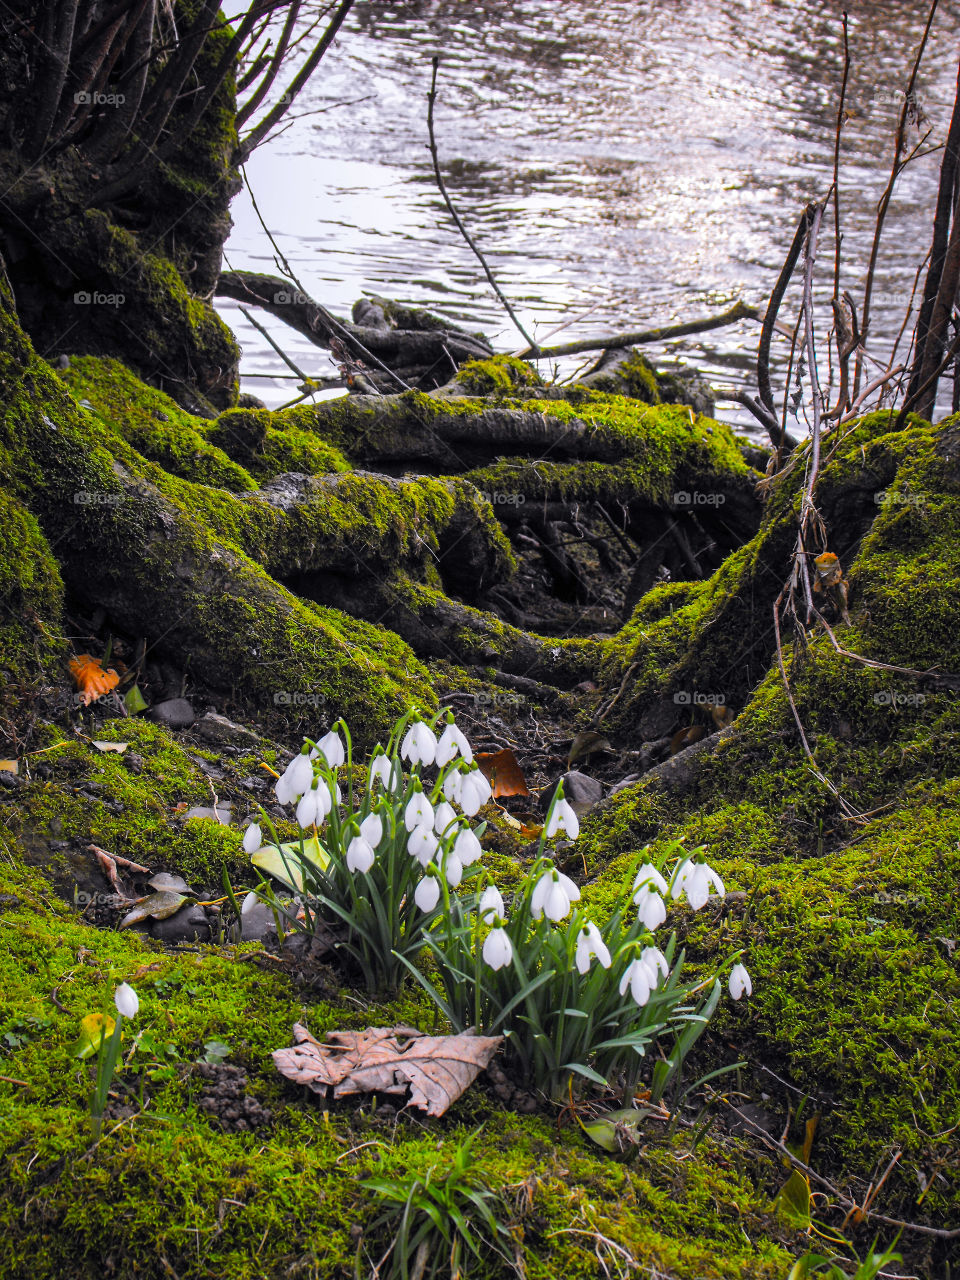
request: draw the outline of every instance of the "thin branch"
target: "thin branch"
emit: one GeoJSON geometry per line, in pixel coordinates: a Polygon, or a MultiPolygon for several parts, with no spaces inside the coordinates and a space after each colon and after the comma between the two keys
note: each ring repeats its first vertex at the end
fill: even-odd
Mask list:
{"type": "Polygon", "coordinates": [[[839,191],[839,169],[841,138],[844,119],[845,102],[850,66],[850,57],[848,37],[848,14],[846,9],[842,15],[844,61],[835,135],[833,174],[834,220],[835,242],[835,261],[833,299],[838,301],[840,293],[841,247],[842,242],[839,191]]]}
{"type": "Polygon", "coordinates": [[[815,210],[818,206],[812,203],[805,207],[786,258],[773,290],[762,325],[757,357],[757,382],[761,402],[776,422],[777,415],[772,393],[769,368],[770,350],[777,317],[786,291],[800,255],[815,210]]]}
{"type": "Polygon", "coordinates": [[[646,344],[695,333],[703,332],[748,319],[759,319],[759,310],[739,300],[728,310],[720,314],[649,330],[623,332],[596,338],[580,340],[544,349],[532,343],[516,354],[525,359],[544,359],[646,344]]]}
{"type": "Polygon", "coordinates": [[[520,321],[509,302],[501,290],[481,251],[469,233],[454,206],[446,188],[440,166],[434,128],[434,109],[437,93],[436,88],[439,62],[439,58],[436,54],[432,59],[432,73],[431,86],[428,96],[427,123],[430,149],[436,182],[448,210],[462,236],[479,261],[493,290],[530,349],[535,349],[536,345],[520,321]]]}

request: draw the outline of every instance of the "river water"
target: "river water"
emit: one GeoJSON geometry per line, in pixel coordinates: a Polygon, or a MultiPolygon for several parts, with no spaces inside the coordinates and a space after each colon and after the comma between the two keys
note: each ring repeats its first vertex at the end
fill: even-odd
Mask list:
{"type": "MultiPolygon", "coordinates": [[[[293,112],[294,123],[254,154],[246,173],[264,219],[306,290],[342,317],[365,291],[428,307],[492,338],[500,351],[521,346],[436,192],[427,145],[426,104],[432,54],[442,56],[436,124],[441,159],[451,195],[525,324],[539,339],[564,322],[559,341],[674,322],[727,308],[737,298],[764,305],[804,204],[829,188],[843,52],[839,5],[809,0],[630,0],[584,3],[573,0],[411,0],[407,3],[359,3],[293,112]]],[[[861,290],[878,199],[889,173],[900,95],[926,16],[926,5],[884,1],[849,5],[852,66],[840,171],[845,288],[861,290]]],[[[901,322],[918,267],[928,249],[940,154],[916,160],[900,178],[883,242],[870,349],[884,357],[901,322]]],[[[656,363],[695,365],[721,393],[718,416],[750,427],[754,420],[722,390],[754,387],[757,324],[747,323],[647,349],[656,363]]],[[[956,87],[960,0],[945,0],[938,11],[917,89],[930,144],[943,140],[956,87]]],[[[243,345],[243,385],[275,407],[295,395],[296,379],[231,302],[217,303],[243,345]]],[[[274,254],[245,191],[234,202],[228,265],[275,272],[274,254]]],[[[312,375],[332,375],[329,357],[272,317],[265,324],[296,363],[312,375]]],[[[818,292],[832,291],[832,230],[822,238],[818,292]]],[[[784,343],[775,355],[782,374],[784,343]]]]}

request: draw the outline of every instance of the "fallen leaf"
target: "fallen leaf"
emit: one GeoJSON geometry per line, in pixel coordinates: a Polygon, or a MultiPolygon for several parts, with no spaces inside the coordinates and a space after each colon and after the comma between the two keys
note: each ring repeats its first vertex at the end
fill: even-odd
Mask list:
{"type": "Polygon", "coordinates": [[[82,1059],[89,1058],[99,1051],[104,1036],[109,1037],[113,1033],[115,1025],[114,1019],[101,1013],[92,1013],[81,1019],[79,1037],[73,1047],[74,1055],[82,1059]]]}
{"type": "Polygon", "coordinates": [[[521,767],[513,751],[507,747],[496,753],[478,753],[475,758],[479,768],[491,785],[494,798],[517,796],[529,796],[530,793],[521,767]]]}
{"type": "Polygon", "coordinates": [[[189,884],[180,876],[167,872],[160,872],[147,882],[150,887],[158,891],[163,891],[190,894],[189,884]]]}
{"type": "Polygon", "coordinates": [[[108,753],[113,752],[121,755],[132,745],[128,742],[115,742],[94,740],[92,744],[96,749],[103,753],[108,753]]]}
{"type": "Polygon", "coordinates": [[[703,738],[706,734],[706,728],[699,724],[693,724],[679,731],[671,737],[669,752],[671,757],[703,738]]]}
{"type": "Polygon", "coordinates": [[[10,772],[15,775],[19,775],[19,762],[16,760],[8,760],[0,760],[0,771],[10,772]]]}
{"type": "Polygon", "coordinates": [[[119,923],[118,928],[122,930],[150,918],[161,920],[166,919],[175,914],[189,899],[183,894],[167,891],[159,891],[140,900],[137,904],[119,923]]]}
{"type": "Polygon", "coordinates": [[[576,761],[584,759],[593,754],[603,751],[612,751],[613,749],[607,737],[593,730],[587,730],[576,734],[572,741],[567,760],[567,768],[571,769],[576,761]]]}
{"type": "Polygon", "coordinates": [[[69,667],[80,693],[80,698],[85,706],[114,689],[119,682],[119,674],[111,668],[106,671],[102,668],[100,660],[88,654],[82,654],[70,660],[69,667]]]}
{"type": "Polygon", "coordinates": [[[469,1035],[428,1036],[406,1026],[329,1033],[325,1045],[319,1042],[300,1024],[293,1025],[294,1047],[273,1052],[274,1063],[283,1076],[324,1095],[332,1088],[334,1098],[360,1093],[402,1094],[410,1090],[409,1104],[439,1117],[456,1101],[489,1063],[504,1038],[469,1035]]]}
{"type": "MultiPolygon", "coordinates": [[[[251,855],[251,863],[260,870],[273,877],[297,892],[302,892],[304,887],[302,871],[300,865],[300,847],[298,841],[284,843],[279,846],[265,845],[251,855]]],[[[329,863],[329,854],[314,836],[309,840],[304,841],[304,856],[320,870],[324,871],[329,863]]]]}
{"type": "Polygon", "coordinates": [[[603,1114],[581,1126],[589,1138],[609,1153],[623,1152],[629,1144],[636,1146],[639,1142],[639,1127],[644,1118],[654,1112],[655,1108],[647,1107],[627,1108],[603,1114]]]}
{"type": "Polygon", "coordinates": [[[774,1199],[774,1209],[798,1228],[809,1228],[811,1221],[811,1193],[809,1179],[798,1169],[794,1168],[786,1182],[774,1199]]]}
{"type": "Polygon", "coordinates": [[[126,692],[123,697],[124,705],[128,715],[134,715],[142,711],[147,709],[149,705],[136,684],[133,684],[126,692]]]}

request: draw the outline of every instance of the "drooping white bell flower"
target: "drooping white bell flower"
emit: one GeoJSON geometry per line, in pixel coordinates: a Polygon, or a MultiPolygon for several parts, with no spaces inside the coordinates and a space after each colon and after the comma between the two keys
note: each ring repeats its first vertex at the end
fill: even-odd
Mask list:
{"type": "Polygon", "coordinates": [[[399,780],[399,768],[396,762],[392,761],[382,750],[376,753],[372,759],[369,768],[368,787],[372,789],[374,782],[379,780],[387,791],[394,791],[399,780]]]}
{"type": "Polygon", "coordinates": [[[448,774],[444,780],[442,789],[444,795],[448,802],[459,804],[460,802],[463,774],[458,770],[453,770],[448,774]]]}
{"type": "Polygon", "coordinates": [[[131,1019],[135,1017],[139,1009],[139,999],[133,988],[128,983],[123,983],[115,990],[115,1004],[118,1011],[122,1016],[131,1019]]]}
{"type": "MultiPolygon", "coordinates": [[[[320,792],[315,788],[310,788],[304,794],[299,801],[296,811],[297,822],[302,829],[306,829],[318,821],[318,815],[320,803],[320,792]]],[[[323,792],[328,795],[324,786],[323,792]]]]}
{"type": "Polygon", "coordinates": [[[246,830],[243,839],[243,848],[245,852],[252,854],[262,847],[263,842],[262,837],[262,831],[259,823],[251,823],[246,830]]]}
{"type": "Polygon", "coordinates": [[[418,825],[413,828],[407,843],[407,852],[414,857],[425,867],[434,857],[439,846],[437,838],[430,827],[426,825],[418,825]]]}
{"type": "Polygon", "coordinates": [[[512,944],[508,935],[502,927],[492,929],[485,939],[482,951],[483,960],[490,968],[496,971],[511,963],[513,952],[512,944]]]}
{"type": "Polygon", "coordinates": [[[450,833],[446,830],[458,820],[458,816],[450,803],[446,801],[442,801],[436,808],[434,816],[434,830],[438,835],[443,836],[445,832],[450,833]]]}
{"type": "Polygon", "coordinates": [[[441,889],[439,882],[435,876],[425,875],[419,882],[414,893],[414,901],[421,911],[428,913],[435,909],[439,901],[441,889]]]}
{"type": "Polygon", "coordinates": [[[421,791],[416,791],[410,798],[405,809],[404,819],[407,830],[411,831],[418,826],[432,827],[434,819],[434,810],[426,795],[421,791]]]}
{"type": "Polygon", "coordinates": [[[400,755],[412,765],[422,764],[429,765],[433,763],[436,754],[437,742],[435,735],[423,721],[415,721],[409,728],[403,740],[400,755]]]}
{"type": "Polygon", "coordinates": [[[577,938],[575,960],[577,968],[581,975],[586,974],[590,967],[592,958],[596,958],[604,969],[610,968],[612,961],[610,953],[596,925],[592,922],[587,922],[577,938]]]}
{"type": "Polygon", "coordinates": [[[473,752],[467,739],[460,729],[453,723],[448,723],[444,729],[437,744],[435,763],[441,768],[448,764],[459,753],[467,763],[473,763],[473,752]]]}
{"type": "Polygon", "coordinates": [[[345,750],[344,745],[337,731],[331,730],[318,741],[313,755],[322,755],[330,768],[334,769],[342,765],[345,760],[345,750]]]}
{"type": "Polygon", "coordinates": [[[667,915],[666,906],[662,897],[654,890],[648,886],[644,886],[639,889],[634,898],[634,902],[638,905],[638,918],[645,928],[653,932],[663,924],[667,915]]]}
{"type": "Polygon", "coordinates": [[[464,867],[470,866],[482,857],[483,851],[480,842],[472,828],[464,826],[458,833],[453,846],[464,867]]]}
{"type": "Polygon", "coordinates": [[[545,825],[544,832],[545,838],[552,838],[559,830],[563,830],[571,839],[576,839],[579,833],[579,821],[576,814],[566,799],[560,798],[554,805],[545,825]]]}
{"type": "Polygon", "coordinates": [[[679,897],[681,892],[685,892],[691,909],[698,911],[705,905],[710,895],[711,888],[714,888],[719,896],[725,896],[725,888],[719,876],[705,863],[696,863],[688,859],[677,868],[671,883],[671,894],[675,899],[679,897]]]}
{"type": "Polygon", "coordinates": [[[635,878],[633,889],[638,892],[634,899],[635,903],[639,904],[641,895],[645,886],[647,890],[652,892],[654,889],[661,894],[665,895],[668,891],[668,886],[666,881],[659,871],[649,863],[644,863],[639,869],[635,878]]]}
{"type": "Polygon", "coordinates": [[[382,839],[383,831],[383,824],[382,819],[378,814],[369,813],[360,824],[360,833],[372,848],[376,849],[382,839]]]}
{"type": "Polygon", "coordinates": [[[356,835],[351,840],[348,846],[346,860],[347,868],[353,873],[360,872],[364,873],[369,872],[375,861],[374,850],[362,835],[356,835]]]}
{"type": "Polygon", "coordinates": [[[635,958],[628,966],[621,979],[619,986],[620,995],[624,996],[628,988],[635,1003],[642,1008],[648,1002],[652,988],[650,980],[651,976],[649,968],[640,958],[635,958]]]}
{"type": "Polygon", "coordinates": [[[505,915],[505,908],[502,896],[496,886],[490,885],[482,892],[478,905],[478,914],[484,923],[490,924],[496,919],[503,919],[505,915]]]}
{"type": "Polygon", "coordinates": [[[474,769],[461,775],[460,795],[459,802],[464,813],[470,817],[474,816],[492,796],[492,789],[489,782],[479,769],[474,769]]]}
{"type": "Polygon", "coordinates": [[[739,963],[733,967],[729,976],[729,991],[732,998],[738,1001],[745,992],[748,996],[752,995],[752,981],[746,968],[743,964],[739,963]]]}
{"type": "Polygon", "coordinates": [[[669,966],[665,957],[660,949],[654,946],[644,948],[640,956],[640,961],[647,966],[651,976],[651,988],[656,987],[661,973],[665,977],[669,975],[669,966]]]}
{"type": "Polygon", "coordinates": [[[311,785],[313,781],[313,766],[308,753],[301,753],[293,759],[287,770],[290,776],[290,791],[295,796],[302,795],[311,785]]]}
{"type": "Polygon", "coordinates": [[[443,862],[443,869],[448,883],[451,887],[455,887],[459,885],[462,879],[463,873],[463,863],[452,848],[446,855],[443,862]]]}
{"type": "Polygon", "coordinates": [[[580,890],[569,877],[554,869],[544,872],[538,880],[531,896],[530,905],[533,918],[538,919],[544,915],[555,922],[564,918],[569,912],[571,903],[580,899],[580,890]]]}

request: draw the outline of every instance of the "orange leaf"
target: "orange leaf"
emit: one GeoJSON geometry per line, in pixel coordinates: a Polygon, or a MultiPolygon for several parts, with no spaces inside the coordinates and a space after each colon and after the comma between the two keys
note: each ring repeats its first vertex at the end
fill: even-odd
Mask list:
{"type": "Polygon", "coordinates": [[[69,667],[80,693],[81,700],[85,706],[114,689],[119,682],[119,675],[111,668],[104,672],[100,660],[88,654],[82,654],[70,660],[69,667]]]}
{"type": "Polygon", "coordinates": [[[480,770],[491,784],[494,798],[517,796],[529,796],[530,793],[522,770],[513,751],[509,747],[495,753],[478,753],[475,759],[480,770]]]}

